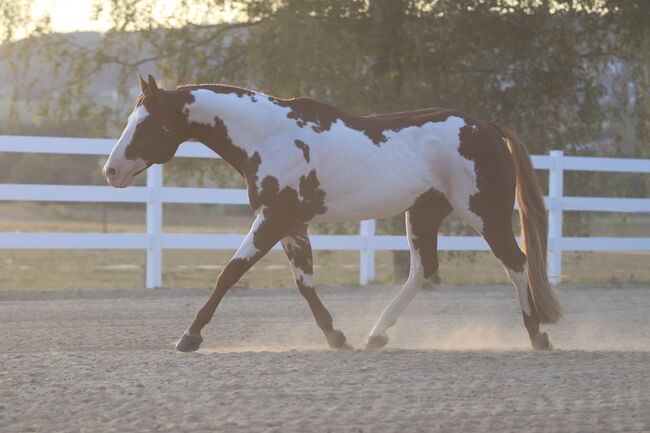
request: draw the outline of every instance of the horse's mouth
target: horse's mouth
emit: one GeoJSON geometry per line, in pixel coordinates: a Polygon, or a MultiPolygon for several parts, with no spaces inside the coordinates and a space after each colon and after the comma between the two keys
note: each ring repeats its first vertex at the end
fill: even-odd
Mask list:
{"type": "Polygon", "coordinates": [[[138,171],[133,174],[133,178],[134,177],[138,175],[149,168],[149,167],[153,165],[153,162],[147,162],[147,165],[145,167],[138,171]]]}
{"type": "Polygon", "coordinates": [[[141,173],[154,164],[152,163],[147,163],[147,165],[141,169],[133,173],[125,176],[118,185],[115,185],[110,182],[108,183],[117,188],[125,188],[129,186],[133,183],[134,179],[137,175],[141,173]]]}
{"type": "Polygon", "coordinates": [[[154,164],[154,162],[148,162],[142,159],[125,161],[118,158],[116,161],[111,161],[112,155],[102,170],[102,173],[106,178],[108,184],[116,188],[125,188],[131,185],[136,176],[154,164]]]}

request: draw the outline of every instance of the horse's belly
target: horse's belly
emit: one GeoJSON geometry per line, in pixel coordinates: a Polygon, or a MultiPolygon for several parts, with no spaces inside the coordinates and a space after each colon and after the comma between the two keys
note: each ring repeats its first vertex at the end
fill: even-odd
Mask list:
{"type": "Polygon", "coordinates": [[[416,197],[409,196],[408,199],[401,197],[393,199],[389,198],[379,201],[373,201],[369,200],[364,197],[353,198],[349,201],[325,202],[327,210],[324,214],[318,215],[311,221],[316,222],[356,221],[368,219],[375,219],[389,217],[405,211],[414,203],[416,197]]]}
{"type": "Polygon", "coordinates": [[[364,179],[360,180],[344,176],[338,179],[339,182],[323,182],[322,187],[326,194],[324,204],[327,209],[325,213],[316,216],[312,221],[317,222],[352,221],[387,217],[402,213],[413,205],[418,196],[427,191],[432,186],[423,178],[414,180],[412,176],[406,177],[397,172],[392,172],[393,176],[385,174],[370,177],[366,171],[364,179]]]}

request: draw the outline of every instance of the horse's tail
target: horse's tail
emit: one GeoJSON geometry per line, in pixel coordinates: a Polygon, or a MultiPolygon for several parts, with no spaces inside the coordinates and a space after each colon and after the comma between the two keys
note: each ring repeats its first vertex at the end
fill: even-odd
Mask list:
{"type": "Polygon", "coordinates": [[[540,323],[555,323],[562,317],[562,309],[548,280],[547,267],[547,242],[548,226],[546,210],[542,196],[529,153],[522,142],[515,133],[500,125],[494,125],[504,138],[513,157],[516,174],[516,197],[519,209],[521,232],[522,248],[527,258],[526,269],[528,274],[529,292],[540,323]]]}

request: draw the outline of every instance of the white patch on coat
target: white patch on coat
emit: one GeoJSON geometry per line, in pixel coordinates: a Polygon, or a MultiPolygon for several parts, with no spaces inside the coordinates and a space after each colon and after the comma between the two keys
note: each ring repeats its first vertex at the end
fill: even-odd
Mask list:
{"type": "Polygon", "coordinates": [[[128,119],[127,124],[122,134],[118,140],[102,170],[102,172],[111,186],[122,188],[128,186],[132,183],[134,174],[147,167],[147,161],[139,158],[134,160],[127,159],[125,154],[126,149],[133,139],[137,126],[150,114],[143,104],[135,107],[128,119]],[[117,171],[118,175],[114,177],[107,176],[107,171],[112,168],[117,171]]]}
{"type": "Polygon", "coordinates": [[[185,106],[189,121],[215,126],[215,115],[222,120],[234,145],[246,151],[249,157],[258,151],[262,160],[257,173],[258,189],[266,176],[274,176],[278,181],[280,190],[288,185],[298,191],[300,178],[315,168],[320,187],[325,193],[326,213],[313,217],[312,222],[329,221],[351,221],[392,216],[410,207],[418,196],[433,187],[444,194],[458,213],[478,230],[482,232],[483,224],[481,218],[469,209],[470,197],[478,192],[474,162],[463,157],[459,152],[461,128],[466,124],[461,117],[452,116],[441,122],[432,122],[395,131],[384,131],[387,140],[377,145],[363,132],[350,128],[340,119],[333,123],[329,130],[318,133],[312,129],[311,121],[301,128],[294,119],[287,117],[292,108],[275,105],[267,96],[255,94],[256,103],[247,95],[239,96],[234,93],[221,94],[204,89],[190,91],[196,100],[185,106]],[[302,150],[295,146],[295,139],[305,142],[310,148],[310,163],[304,160],[302,150]]]}
{"type": "Polygon", "coordinates": [[[260,251],[254,244],[254,239],[255,233],[258,229],[262,222],[264,221],[263,208],[261,208],[256,217],[249,231],[244,240],[235,254],[231,260],[238,259],[249,259],[256,256],[260,251]]]}
{"type": "Polygon", "coordinates": [[[300,268],[291,266],[293,267],[292,268],[294,275],[295,280],[301,282],[301,284],[307,287],[314,288],[314,282],[313,275],[304,273],[300,268]]]}
{"type": "MultiPolygon", "coordinates": [[[[314,286],[313,276],[311,273],[307,273],[295,264],[295,258],[290,260],[291,264],[291,268],[296,282],[301,281],[304,286],[310,287],[314,286]]],[[[300,244],[296,241],[294,237],[289,236],[282,239],[281,242],[284,248],[289,250],[293,252],[294,256],[299,254],[300,248],[300,244]]]]}
{"type": "Polygon", "coordinates": [[[394,326],[400,316],[415,296],[420,290],[425,279],[422,262],[420,254],[415,248],[411,225],[408,213],[406,214],[406,229],[410,252],[410,267],[409,276],[405,284],[387,307],[382,312],[379,319],[369,334],[369,338],[380,336],[386,337],[388,329],[394,326]]]}
{"type": "Polygon", "coordinates": [[[527,273],[525,269],[521,272],[517,272],[509,268],[504,264],[502,264],[505,270],[511,280],[515,286],[517,290],[518,295],[518,299],[522,310],[524,312],[529,316],[531,316],[531,310],[528,297],[528,277],[527,273]]]}

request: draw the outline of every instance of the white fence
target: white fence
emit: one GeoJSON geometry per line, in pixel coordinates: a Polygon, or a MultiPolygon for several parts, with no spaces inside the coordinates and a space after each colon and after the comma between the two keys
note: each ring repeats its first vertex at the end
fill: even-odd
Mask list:
{"type": "MultiPolygon", "coordinates": [[[[246,190],[164,187],[163,182],[163,166],[155,165],[147,170],[147,186],[120,190],[105,186],[0,184],[0,200],[91,202],[133,202],[146,203],[146,233],[0,233],[0,249],[146,249],[146,287],[162,286],[162,249],[237,249],[245,234],[175,234],[163,232],[163,203],[248,204],[246,190]]],[[[549,170],[549,196],[545,198],[549,211],[549,273],[558,282],[562,273],[562,251],[614,251],[619,250],[650,251],[650,237],[604,238],[562,237],[563,211],[650,212],[650,198],[636,198],[567,197],[563,195],[563,173],[567,170],[650,173],[650,159],[593,158],[564,156],[561,151],[551,151],[549,156],[532,156],[535,168],[549,170]]],[[[375,278],[375,250],[407,250],[408,246],[404,236],[375,236],[375,220],[360,222],[360,233],[356,235],[311,235],[313,249],[319,250],[358,250],[360,254],[360,284],[366,284],[375,278]]],[[[102,139],[8,136],[0,136],[0,152],[14,152],[97,155],[108,155],[116,141],[112,139],[102,139]]],[[[487,244],[480,236],[440,236],[438,244],[440,250],[488,250],[487,244]]],[[[189,142],[182,144],[176,157],[216,158],[215,154],[201,144],[189,142]]]]}

